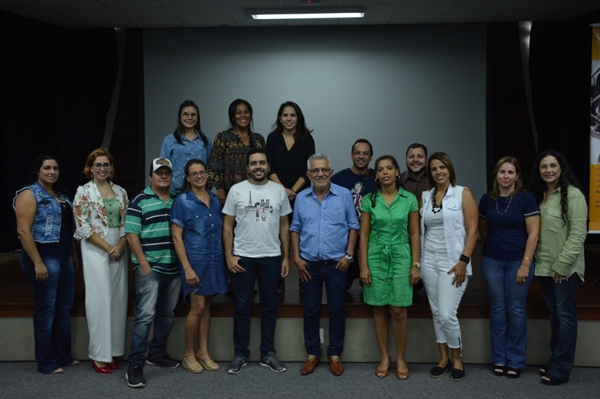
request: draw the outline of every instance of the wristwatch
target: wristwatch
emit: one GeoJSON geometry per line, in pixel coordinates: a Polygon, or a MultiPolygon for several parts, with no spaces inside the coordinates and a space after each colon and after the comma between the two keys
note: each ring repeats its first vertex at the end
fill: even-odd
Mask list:
{"type": "Polygon", "coordinates": [[[420,262],[413,262],[412,265],[413,266],[417,267],[419,270],[421,267],[421,266],[420,262]]]}
{"type": "Polygon", "coordinates": [[[346,253],[344,257],[350,262],[348,263],[352,263],[353,261],[353,255],[349,253],[346,253]]]}

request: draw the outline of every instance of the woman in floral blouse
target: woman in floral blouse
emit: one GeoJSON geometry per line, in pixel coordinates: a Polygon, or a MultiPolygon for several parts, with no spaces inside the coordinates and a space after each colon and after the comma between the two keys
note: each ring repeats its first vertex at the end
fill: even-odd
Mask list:
{"type": "Polygon", "coordinates": [[[217,134],[209,157],[209,184],[217,189],[217,195],[222,205],[231,186],[247,179],[246,154],[250,148],[265,148],[265,141],[263,136],[252,131],[252,122],[253,112],[252,107],[248,101],[241,99],[236,99],[229,106],[228,113],[230,124],[230,128],[217,134]]]}
{"type": "Polygon", "coordinates": [[[111,181],[114,176],[113,158],[106,148],[98,148],[88,156],[84,169],[84,175],[92,180],[78,188],[74,202],[74,211],[76,222],[75,238],[81,241],[84,278],[86,294],[85,299],[88,328],[90,335],[88,351],[94,370],[99,373],[111,373],[111,370],[119,368],[113,357],[124,355],[126,323],[127,297],[127,266],[126,239],[124,231],[125,214],[129,201],[125,190],[111,181]]]}

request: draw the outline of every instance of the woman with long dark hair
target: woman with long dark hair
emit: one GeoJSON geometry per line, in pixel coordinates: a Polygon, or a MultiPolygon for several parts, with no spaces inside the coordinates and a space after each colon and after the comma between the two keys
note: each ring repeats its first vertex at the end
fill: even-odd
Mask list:
{"type": "Polygon", "coordinates": [[[209,158],[209,185],[217,189],[217,196],[223,205],[231,186],[247,178],[246,161],[246,154],[250,148],[265,148],[265,141],[263,136],[252,131],[253,111],[252,107],[248,101],[241,99],[236,99],[229,105],[228,113],[230,128],[217,134],[209,158]]]}
{"type": "Polygon", "coordinates": [[[482,196],[479,205],[479,232],[484,242],[480,269],[488,292],[490,308],[490,336],[493,373],[498,376],[506,375],[510,378],[518,378],[526,365],[527,333],[527,322],[526,303],[528,292],[534,275],[534,255],[538,240],[540,223],[539,208],[532,194],[522,190],[522,178],[519,163],[514,157],[506,156],[498,161],[493,172],[494,179],[492,191],[482,196]]]}
{"type": "Polygon", "coordinates": [[[194,101],[186,100],[179,106],[177,118],[177,125],[175,131],[164,138],[161,147],[160,156],[169,159],[173,166],[173,176],[171,188],[173,191],[180,192],[183,188],[185,177],[184,172],[184,168],[187,162],[191,159],[201,159],[206,163],[212,148],[212,143],[210,139],[201,129],[201,119],[198,106],[194,101]]]}
{"type": "Polygon", "coordinates": [[[273,125],[274,129],[267,138],[266,149],[270,163],[270,172],[269,179],[284,186],[289,200],[293,201],[297,193],[311,185],[306,176],[306,167],[308,158],[315,153],[315,145],[311,130],[307,128],[304,116],[301,109],[294,101],[283,102],[278,110],[276,123],[273,125]]]}
{"type": "Polygon", "coordinates": [[[208,178],[206,163],[199,159],[191,159],[185,165],[186,180],[183,193],[176,198],[171,211],[172,235],[175,249],[179,259],[179,265],[182,281],[184,302],[192,304],[185,322],[185,348],[181,365],[191,373],[198,373],[203,370],[212,371],[219,371],[219,365],[213,361],[208,352],[208,341],[211,317],[210,309],[212,298],[217,294],[225,294],[228,290],[226,269],[223,255],[222,232],[223,221],[220,202],[215,194],[206,189],[208,178]],[[194,341],[198,336],[198,350],[194,353],[194,341]]]}
{"type": "Polygon", "coordinates": [[[414,195],[400,187],[400,168],[395,158],[385,154],[377,159],[375,165],[376,174],[375,179],[377,189],[363,200],[361,205],[360,252],[360,275],[364,291],[364,302],[372,306],[376,338],[381,352],[381,359],[375,374],[382,379],[388,375],[390,364],[390,357],[388,351],[388,315],[392,320],[392,329],[397,349],[397,378],[404,380],[410,376],[405,357],[408,330],[407,307],[412,305],[412,286],[420,280],[420,248],[418,202],[414,195]]]}
{"type": "Polygon", "coordinates": [[[71,341],[70,314],[74,300],[74,265],[77,261],[73,246],[73,206],[60,183],[60,172],[57,158],[51,155],[43,154],[36,159],[29,179],[31,184],[17,191],[13,203],[17,221],[17,232],[23,247],[20,259],[21,266],[31,284],[35,298],[34,323],[35,356],[39,372],[47,374],[63,373],[64,367],[80,364],[71,357],[71,341]]]}
{"type": "Polygon", "coordinates": [[[542,382],[547,385],[557,385],[568,382],[574,361],[577,336],[577,316],[576,293],[584,278],[585,267],[584,246],[587,230],[587,205],[584,197],[565,157],[557,151],[548,150],[539,154],[534,165],[531,181],[531,191],[540,207],[541,217],[541,226],[536,256],[535,275],[539,277],[543,295],[548,309],[551,333],[550,344],[551,355],[546,366],[541,368],[542,382]]]}

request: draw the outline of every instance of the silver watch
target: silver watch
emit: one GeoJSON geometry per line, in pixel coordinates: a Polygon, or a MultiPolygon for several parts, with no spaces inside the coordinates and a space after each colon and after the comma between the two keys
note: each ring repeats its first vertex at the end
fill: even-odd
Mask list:
{"type": "Polygon", "coordinates": [[[348,263],[352,263],[354,259],[353,260],[353,255],[349,253],[346,253],[344,257],[350,262],[348,263]]]}

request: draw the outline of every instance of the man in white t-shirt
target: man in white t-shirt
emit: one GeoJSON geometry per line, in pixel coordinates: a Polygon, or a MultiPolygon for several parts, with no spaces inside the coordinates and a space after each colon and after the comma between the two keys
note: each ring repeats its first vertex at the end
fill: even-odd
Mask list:
{"type": "Polygon", "coordinates": [[[292,212],[286,192],[283,186],[268,180],[269,166],[267,156],[263,149],[253,148],[247,153],[247,166],[248,180],[232,185],[223,208],[224,219],[223,240],[227,266],[230,272],[234,290],[235,307],[234,322],[234,335],[235,357],[226,372],[233,374],[239,373],[246,364],[251,352],[248,348],[250,337],[250,317],[255,279],[258,283],[261,312],[261,357],[260,364],[276,372],[283,372],[288,369],[275,357],[274,341],[277,305],[277,286],[280,279],[286,277],[289,272],[289,220],[287,215],[292,212]]]}

